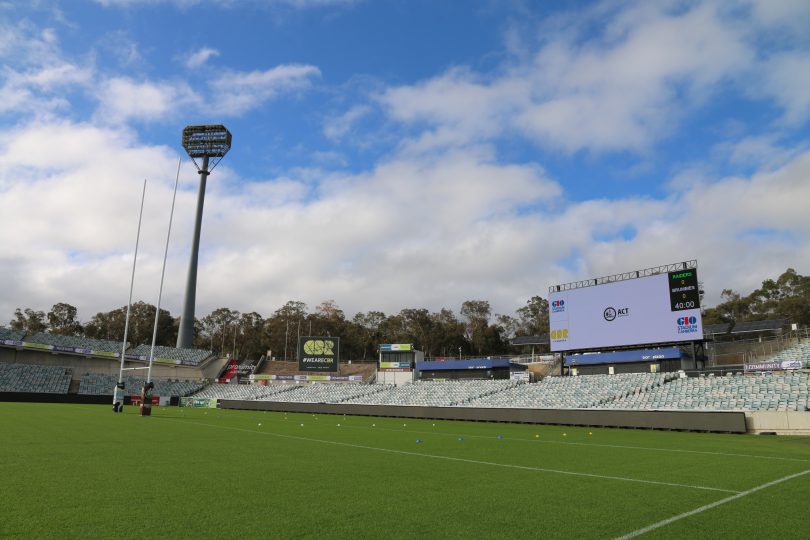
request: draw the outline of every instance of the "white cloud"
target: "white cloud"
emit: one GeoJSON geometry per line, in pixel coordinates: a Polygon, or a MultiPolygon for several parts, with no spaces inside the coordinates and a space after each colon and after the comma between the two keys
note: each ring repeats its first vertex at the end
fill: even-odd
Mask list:
{"type": "Polygon", "coordinates": [[[773,97],[776,102],[784,112],[783,118],[787,123],[797,125],[806,121],[810,116],[810,72],[810,53],[787,52],[768,59],[762,69],[765,73],[765,80],[760,82],[763,86],[760,92],[754,91],[754,95],[764,93],[773,97]]]}
{"type": "MultiPolygon", "coordinates": [[[[630,197],[566,203],[560,186],[535,165],[501,165],[485,150],[472,148],[431,157],[399,156],[363,174],[339,175],[314,171],[269,181],[239,182],[227,168],[218,168],[206,201],[198,295],[198,314],[223,305],[268,314],[290,299],[301,299],[312,305],[332,297],[350,314],[371,309],[395,312],[404,307],[456,308],[468,298],[488,298],[498,312],[512,312],[534,294],[545,295],[550,284],[696,258],[711,302],[716,302],[723,287],[747,291],[790,266],[806,273],[810,265],[810,220],[805,201],[810,200],[810,153],[801,154],[779,169],[746,177],[699,180],[681,185],[664,199],[630,197]]],[[[5,283],[14,283],[0,302],[0,312],[10,316],[16,306],[46,309],[58,300],[75,303],[83,317],[124,304],[142,177],[150,177],[136,296],[154,302],[177,155],[166,148],[141,146],[131,133],[79,124],[33,124],[4,134],[0,142],[0,229],[5,248],[0,263],[5,283]]],[[[178,198],[163,305],[177,313],[182,294],[195,201],[196,174],[190,166],[183,167],[184,186],[178,198]]]]}
{"type": "Polygon", "coordinates": [[[207,47],[203,47],[189,55],[185,60],[185,66],[190,69],[194,69],[203,65],[211,58],[220,54],[218,50],[207,47]]]}
{"type": "Polygon", "coordinates": [[[67,93],[74,87],[84,88],[94,77],[95,69],[91,64],[83,66],[64,59],[59,48],[57,36],[53,29],[38,29],[26,22],[15,25],[6,25],[0,21],[0,56],[3,66],[0,70],[0,114],[33,114],[37,116],[44,116],[68,107],[67,93]]]}
{"type": "MultiPolygon", "coordinates": [[[[582,150],[646,152],[658,142],[677,132],[682,122],[712,99],[733,88],[739,95],[772,98],[790,124],[798,125],[810,118],[810,99],[806,90],[810,82],[810,55],[798,38],[783,38],[799,47],[792,50],[785,44],[772,49],[759,46],[761,21],[723,4],[709,2],[680,5],[665,3],[600,3],[589,9],[553,19],[541,26],[541,37],[535,42],[526,37],[519,47],[514,32],[508,34],[511,49],[525,51],[488,76],[459,66],[423,82],[385,89],[378,98],[391,119],[416,127],[417,133],[409,143],[413,149],[427,149],[478,143],[502,136],[519,134],[546,148],[558,148],[570,153],[582,150]],[[534,46],[534,55],[524,52],[534,46]]],[[[788,10],[779,10],[783,21],[788,10]]]]}
{"type": "Polygon", "coordinates": [[[327,119],[323,128],[324,135],[331,139],[336,140],[343,138],[354,126],[358,121],[372,112],[371,106],[363,105],[358,105],[351,108],[346,112],[338,116],[327,119]]]}
{"type": "Polygon", "coordinates": [[[179,114],[202,100],[185,82],[138,82],[126,77],[113,77],[100,84],[95,94],[99,102],[97,116],[100,121],[107,123],[119,123],[131,120],[146,121],[161,121],[179,114]]]}
{"type": "MultiPolygon", "coordinates": [[[[183,9],[202,4],[214,4],[221,7],[228,8],[244,4],[244,0],[96,0],[97,3],[106,7],[126,7],[146,5],[171,4],[183,9]]],[[[362,0],[252,0],[251,3],[261,6],[264,5],[277,6],[281,5],[299,9],[303,9],[333,6],[351,5],[357,3],[362,0]]]]}
{"type": "Polygon", "coordinates": [[[309,65],[288,64],[279,66],[263,71],[240,72],[232,71],[223,73],[218,77],[210,81],[213,102],[213,106],[220,114],[233,115],[240,115],[262,104],[283,92],[291,92],[304,90],[310,87],[312,79],[320,76],[320,71],[317,67],[309,65]]]}

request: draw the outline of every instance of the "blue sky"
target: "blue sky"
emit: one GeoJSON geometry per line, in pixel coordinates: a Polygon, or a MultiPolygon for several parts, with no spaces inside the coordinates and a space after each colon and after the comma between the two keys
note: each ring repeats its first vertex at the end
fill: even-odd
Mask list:
{"type": "MultiPolygon", "coordinates": [[[[149,179],[142,258],[136,279],[136,297],[155,302],[171,194],[183,125],[222,122],[234,133],[233,149],[210,179],[204,220],[197,314],[202,315],[219,306],[269,314],[291,298],[311,305],[333,298],[349,315],[376,308],[391,313],[406,307],[457,308],[467,299],[489,299],[497,313],[510,313],[552,284],[697,258],[710,305],[727,286],[745,293],[789,267],[810,272],[810,153],[807,148],[810,113],[810,9],[805,1],[532,2],[295,0],[210,2],[205,0],[0,1],[0,234],[6,249],[0,256],[0,278],[8,285],[0,309],[9,319],[15,307],[46,309],[60,300],[75,304],[82,318],[125,304],[141,181],[149,179]]],[[[198,177],[185,158],[167,269],[165,306],[176,314],[182,299],[198,177]]]]}

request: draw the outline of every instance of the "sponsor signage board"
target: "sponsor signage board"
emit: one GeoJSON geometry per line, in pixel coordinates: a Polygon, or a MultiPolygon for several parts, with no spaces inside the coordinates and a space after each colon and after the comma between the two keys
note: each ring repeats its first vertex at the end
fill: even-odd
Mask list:
{"type": "Polygon", "coordinates": [[[339,376],[341,375],[283,375],[261,374],[250,375],[249,379],[253,381],[265,381],[269,380],[286,381],[309,381],[307,382],[325,381],[362,382],[363,378],[361,375],[339,376]]]}
{"type": "Polygon", "coordinates": [[[379,366],[381,370],[392,369],[410,369],[411,365],[410,361],[401,361],[403,362],[395,361],[380,361],[379,366]]]}
{"type": "Polygon", "coordinates": [[[696,268],[549,293],[550,344],[552,352],[647,344],[702,340],[703,332],[699,301],[699,290],[696,268]]]}
{"type": "Polygon", "coordinates": [[[299,338],[298,355],[299,371],[320,372],[337,372],[339,360],[339,338],[335,337],[310,336],[299,338]]]}
{"type": "Polygon", "coordinates": [[[181,397],[180,400],[180,407],[206,408],[216,408],[217,404],[217,399],[209,398],[181,397]]]}
{"type": "Polygon", "coordinates": [[[752,364],[745,364],[744,369],[747,371],[770,371],[803,369],[803,364],[801,360],[786,360],[784,361],[775,361],[752,364]]]}
{"type": "Polygon", "coordinates": [[[408,351],[414,351],[413,344],[382,344],[379,346],[380,352],[408,351]]]}

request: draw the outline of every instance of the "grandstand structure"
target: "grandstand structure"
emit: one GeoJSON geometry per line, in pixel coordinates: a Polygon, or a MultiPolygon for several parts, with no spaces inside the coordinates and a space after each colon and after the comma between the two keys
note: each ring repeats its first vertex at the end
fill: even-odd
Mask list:
{"type": "MultiPolygon", "coordinates": [[[[755,419],[762,414],[799,415],[810,433],[810,340],[801,340],[756,364],[746,364],[731,374],[719,375],[703,371],[620,372],[561,376],[547,373],[536,383],[523,378],[487,378],[484,363],[478,378],[460,377],[456,380],[421,380],[417,377],[403,384],[387,384],[376,379],[376,364],[341,364],[337,375],[315,375],[298,372],[294,362],[264,362],[252,377],[229,379],[230,384],[211,384],[230,360],[217,358],[207,351],[186,350],[163,347],[156,349],[156,369],[165,368],[165,376],[155,378],[155,393],[173,405],[186,396],[227,408],[368,414],[391,416],[453,418],[603,425],[599,417],[612,414],[645,415],[724,413],[743,414],[750,425],[759,425],[755,419]]],[[[13,394],[91,398],[111,395],[115,386],[118,359],[112,351],[118,344],[38,333],[30,335],[0,327],[0,399],[13,400],[13,394]]],[[[689,424],[623,421],[619,425],[642,427],[677,426],[673,429],[698,429],[707,424],[704,416],[689,424]]],[[[148,346],[128,348],[126,360],[134,366],[145,363],[148,346]]],[[[134,393],[143,385],[143,379],[133,375],[126,378],[126,387],[134,393]]],[[[705,429],[726,430],[721,423],[705,429]]],[[[448,373],[458,370],[456,365],[448,363],[448,373]]]]}
{"type": "MultiPolygon", "coordinates": [[[[39,394],[48,397],[63,396],[66,402],[72,394],[74,400],[85,401],[94,396],[112,396],[120,366],[121,344],[113,341],[54,334],[46,332],[27,333],[23,331],[0,327],[0,393],[29,394],[32,400],[39,394]]],[[[216,378],[227,360],[205,350],[155,347],[153,370],[157,395],[180,397],[194,393],[204,387],[206,380],[216,378]]],[[[126,348],[125,363],[126,367],[142,367],[148,364],[150,346],[140,345],[126,348]]],[[[142,378],[131,376],[125,379],[127,394],[137,395],[144,382],[142,378]]]]}

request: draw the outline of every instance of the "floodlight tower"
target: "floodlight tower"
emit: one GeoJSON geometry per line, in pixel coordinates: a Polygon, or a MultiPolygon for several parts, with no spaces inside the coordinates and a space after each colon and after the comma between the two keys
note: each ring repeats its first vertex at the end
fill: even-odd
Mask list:
{"type": "Polygon", "coordinates": [[[232,134],[222,125],[198,125],[185,127],[182,134],[182,145],[192,159],[200,175],[200,184],[198,194],[194,234],[192,244],[185,296],[181,317],[177,344],[177,348],[190,348],[193,342],[194,330],[197,271],[202,218],[207,177],[231,148],[232,134]],[[202,158],[201,164],[197,163],[196,158],[202,158]]]}

